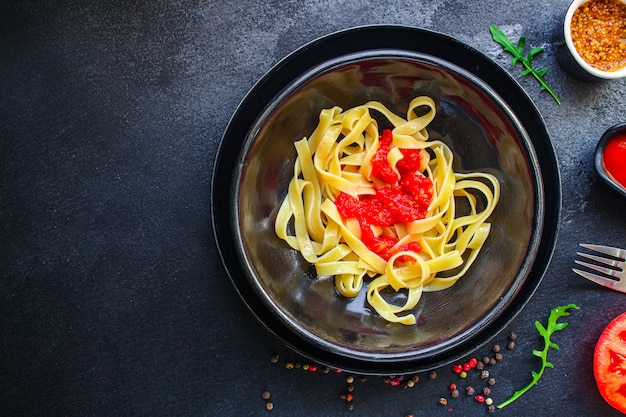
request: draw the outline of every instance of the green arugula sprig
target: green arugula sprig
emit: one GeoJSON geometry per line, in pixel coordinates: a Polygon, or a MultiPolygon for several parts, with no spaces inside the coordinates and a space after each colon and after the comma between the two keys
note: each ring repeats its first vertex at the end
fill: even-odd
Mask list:
{"type": "Polygon", "coordinates": [[[531,49],[526,57],[524,55],[524,50],[526,42],[526,37],[524,36],[520,37],[517,46],[513,44],[509,38],[495,25],[490,25],[490,30],[493,40],[503,46],[505,51],[509,52],[513,57],[511,64],[513,67],[518,62],[522,63],[526,69],[522,72],[522,76],[533,75],[541,85],[541,90],[547,91],[554,99],[559,106],[561,103],[553,90],[545,81],[543,77],[547,71],[547,67],[537,71],[532,65],[532,61],[535,56],[536,55],[544,50],[543,47],[535,47],[531,49]]]}
{"type": "Polygon", "coordinates": [[[539,380],[547,368],[554,368],[553,364],[546,359],[550,348],[559,351],[559,346],[551,341],[551,337],[556,331],[560,331],[567,327],[568,323],[564,322],[557,323],[559,318],[569,316],[568,310],[580,308],[574,304],[569,305],[557,307],[551,310],[546,327],[543,326],[539,321],[535,321],[535,326],[544,340],[544,346],[543,350],[533,350],[532,353],[541,359],[541,368],[539,372],[532,371],[532,381],[526,386],[520,390],[516,391],[510,398],[497,406],[500,409],[510,404],[539,382],[539,380]]]}

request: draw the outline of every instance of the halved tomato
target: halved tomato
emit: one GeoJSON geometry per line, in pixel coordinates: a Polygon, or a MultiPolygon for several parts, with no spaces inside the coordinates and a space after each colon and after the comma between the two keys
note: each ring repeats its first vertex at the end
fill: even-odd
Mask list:
{"type": "Polygon", "coordinates": [[[598,388],[603,398],[613,407],[626,415],[626,312],[620,315],[610,322],[604,330],[598,340],[594,352],[594,362],[593,367],[595,380],[598,388]]]}

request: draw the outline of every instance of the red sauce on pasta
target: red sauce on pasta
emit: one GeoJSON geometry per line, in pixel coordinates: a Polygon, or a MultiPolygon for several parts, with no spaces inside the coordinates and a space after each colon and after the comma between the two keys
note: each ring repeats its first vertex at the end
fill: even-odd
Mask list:
{"type": "Polygon", "coordinates": [[[390,150],[392,139],[392,134],[390,130],[384,130],[380,138],[380,146],[372,160],[372,175],[386,184],[378,188],[374,195],[361,196],[360,200],[342,192],[335,200],[335,204],[342,218],[356,218],[359,222],[361,233],[361,239],[368,248],[386,260],[399,251],[407,251],[420,252],[422,249],[418,242],[412,242],[394,249],[393,246],[398,242],[397,238],[383,235],[378,237],[374,235],[371,226],[389,227],[395,224],[406,223],[425,218],[433,194],[432,181],[418,170],[421,163],[421,149],[400,149],[404,157],[396,164],[397,172],[392,168],[387,160],[387,156],[390,150]]]}
{"type": "Polygon", "coordinates": [[[615,180],[623,186],[626,187],[626,134],[621,134],[610,140],[606,146],[603,155],[603,162],[606,170],[615,180]]]}

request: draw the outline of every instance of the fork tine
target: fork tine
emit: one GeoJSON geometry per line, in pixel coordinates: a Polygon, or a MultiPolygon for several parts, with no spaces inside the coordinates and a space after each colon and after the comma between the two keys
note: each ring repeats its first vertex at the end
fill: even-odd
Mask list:
{"type": "MultiPolygon", "coordinates": [[[[590,259],[604,265],[609,266],[617,270],[624,270],[624,263],[617,260],[611,259],[604,257],[593,255],[581,252],[577,252],[577,255],[585,258],[590,259]]],[[[597,270],[600,272],[604,272],[604,270],[597,270]]],[[[589,266],[589,264],[585,264],[585,266],[589,266]]]]}
{"type": "Polygon", "coordinates": [[[576,269],[573,269],[574,272],[581,276],[605,287],[624,293],[626,293],[626,287],[620,287],[620,281],[613,280],[609,278],[601,277],[592,273],[591,273],[576,269]]]}
{"type": "Polygon", "coordinates": [[[626,250],[621,249],[612,247],[599,245],[589,244],[580,244],[581,247],[605,254],[616,258],[620,258],[622,261],[626,259],[626,250]]]}
{"type": "Polygon", "coordinates": [[[613,277],[619,280],[620,276],[619,273],[622,272],[611,268],[607,268],[597,265],[585,262],[579,260],[575,260],[575,263],[579,265],[584,266],[588,268],[609,276],[613,277]]]}

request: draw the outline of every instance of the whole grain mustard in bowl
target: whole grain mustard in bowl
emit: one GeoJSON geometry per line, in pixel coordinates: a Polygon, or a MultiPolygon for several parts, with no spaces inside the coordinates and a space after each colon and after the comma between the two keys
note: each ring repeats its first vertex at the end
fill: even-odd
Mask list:
{"type": "Polygon", "coordinates": [[[566,65],[572,74],[587,79],[603,79],[608,80],[626,77],[626,0],[574,0],[569,7],[564,20],[564,39],[573,65],[566,65]]]}

